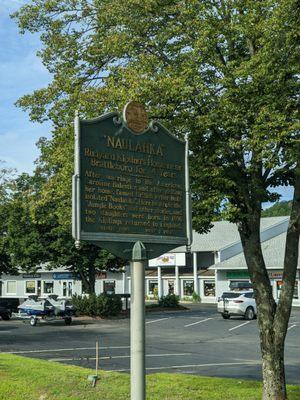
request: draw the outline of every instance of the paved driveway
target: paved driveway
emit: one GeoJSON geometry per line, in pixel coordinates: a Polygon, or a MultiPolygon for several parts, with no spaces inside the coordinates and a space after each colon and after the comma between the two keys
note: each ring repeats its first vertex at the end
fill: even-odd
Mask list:
{"type": "MultiPolygon", "coordinates": [[[[165,371],[212,376],[261,379],[261,372],[258,330],[256,321],[246,321],[241,318],[233,318],[225,320],[217,313],[215,306],[196,305],[189,311],[146,313],[146,363],[147,373],[152,373],[165,371]]],[[[70,326],[65,326],[64,321],[45,322],[39,323],[35,328],[19,320],[0,321],[0,351],[7,352],[59,362],[93,368],[95,364],[95,343],[97,339],[100,347],[100,368],[107,370],[122,371],[128,373],[130,368],[130,356],[129,319],[113,319],[111,320],[77,320],[70,326]]],[[[290,321],[286,344],[287,382],[300,384],[299,370],[300,366],[300,309],[294,309],[290,321]]]]}

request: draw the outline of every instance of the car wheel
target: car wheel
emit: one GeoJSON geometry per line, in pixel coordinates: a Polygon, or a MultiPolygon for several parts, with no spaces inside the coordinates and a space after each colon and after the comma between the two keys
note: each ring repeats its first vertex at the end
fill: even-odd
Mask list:
{"type": "Polygon", "coordinates": [[[8,314],[2,314],[1,316],[2,320],[8,321],[10,319],[10,315],[8,314]]]}
{"type": "Polygon", "coordinates": [[[36,326],[37,322],[37,318],[33,317],[31,317],[30,320],[30,325],[32,326],[36,326]]]}
{"type": "Polygon", "coordinates": [[[71,325],[72,321],[72,318],[70,317],[65,317],[64,321],[65,319],[65,322],[66,325],[71,325]]]}
{"type": "Polygon", "coordinates": [[[231,317],[229,316],[231,315],[222,313],[223,320],[224,319],[228,319],[231,317]]]}
{"type": "Polygon", "coordinates": [[[253,307],[248,307],[246,310],[245,315],[245,319],[249,320],[253,320],[255,317],[255,315],[253,307]]]}

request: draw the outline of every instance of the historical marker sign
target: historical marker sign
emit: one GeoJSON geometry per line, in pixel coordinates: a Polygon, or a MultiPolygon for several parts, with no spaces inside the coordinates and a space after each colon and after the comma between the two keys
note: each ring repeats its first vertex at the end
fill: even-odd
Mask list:
{"type": "Polygon", "coordinates": [[[142,105],[136,102],[131,102],[125,107],[122,118],[116,113],[110,113],[92,120],[81,120],[76,116],[75,123],[75,174],[73,178],[73,235],[76,241],[89,241],[109,250],[117,256],[129,259],[134,242],[141,241],[146,247],[149,258],[153,258],[171,249],[184,244],[188,245],[191,239],[189,196],[187,161],[187,143],[179,140],[160,124],[152,122],[149,127],[147,115],[142,105]]]}

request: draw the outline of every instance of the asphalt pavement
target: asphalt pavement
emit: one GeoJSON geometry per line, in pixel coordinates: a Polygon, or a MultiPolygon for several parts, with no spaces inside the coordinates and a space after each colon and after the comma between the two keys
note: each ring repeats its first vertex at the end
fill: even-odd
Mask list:
{"type": "MultiPolygon", "coordinates": [[[[216,306],[202,305],[187,305],[191,310],[170,312],[150,312],[146,314],[146,373],[168,372],[247,379],[261,379],[261,367],[257,321],[246,321],[242,318],[236,317],[225,321],[216,311],[216,306]]],[[[53,362],[58,362],[91,368],[95,367],[95,342],[99,342],[100,352],[99,368],[112,371],[130,372],[130,322],[128,318],[97,320],[76,318],[70,326],[66,326],[63,321],[43,321],[32,327],[29,323],[18,320],[0,321],[0,351],[49,360],[53,362]]],[[[286,342],[286,374],[288,383],[300,384],[299,370],[300,366],[300,309],[295,308],[292,312],[286,342]]]]}

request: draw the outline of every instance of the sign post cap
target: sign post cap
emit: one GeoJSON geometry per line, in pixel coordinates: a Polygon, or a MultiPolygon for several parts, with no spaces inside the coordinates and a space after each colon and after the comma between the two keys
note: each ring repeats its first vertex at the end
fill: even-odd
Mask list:
{"type": "Polygon", "coordinates": [[[145,245],[140,241],[137,241],[134,245],[132,251],[132,261],[137,261],[146,260],[147,258],[147,254],[145,245]]]}

